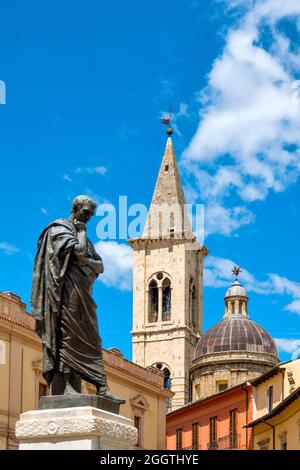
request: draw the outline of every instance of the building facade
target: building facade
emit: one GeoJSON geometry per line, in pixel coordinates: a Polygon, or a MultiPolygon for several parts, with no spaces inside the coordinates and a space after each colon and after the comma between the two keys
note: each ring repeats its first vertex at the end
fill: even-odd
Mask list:
{"type": "Polygon", "coordinates": [[[258,450],[300,450],[300,359],[295,359],[278,365],[256,379],[252,381],[253,391],[253,422],[248,424],[248,428],[253,430],[253,449],[258,450]]]}
{"type": "Polygon", "coordinates": [[[39,397],[47,393],[47,386],[37,367],[38,362],[41,357],[41,342],[34,330],[35,322],[26,312],[26,306],[16,294],[10,293],[0,293],[0,449],[18,449],[18,444],[15,439],[15,424],[19,417],[20,413],[36,409],[38,405],[39,397]]]}
{"type": "Polygon", "coordinates": [[[133,326],[132,337],[134,362],[144,367],[152,366],[162,370],[165,376],[165,383],[175,394],[171,404],[171,409],[175,409],[187,403],[190,397],[189,370],[191,366],[196,345],[202,330],[202,285],[203,259],[207,252],[206,248],[196,242],[195,237],[192,233],[186,210],[184,195],[171,138],[169,137],[167,142],[143,235],[141,238],[128,240],[133,250],[133,326]]]}
{"type": "MultiPolygon", "coordinates": [[[[26,311],[26,306],[17,295],[10,293],[0,293],[0,449],[18,449],[18,444],[15,438],[15,424],[21,413],[32,410],[37,409],[40,396],[51,393],[42,376],[42,344],[34,329],[36,323],[26,311]]],[[[137,448],[154,449],[164,449],[166,432],[166,404],[173,396],[172,392],[164,388],[164,374],[156,369],[146,369],[125,359],[121,352],[115,349],[103,350],[104,367],[106,371],[108,384],[113,394],[126,399],[126,403],[120,407],[120,413],[133,420],[139,431],[139,440],[137,448]]],[[[83,393],[95,393],[94,386],[83,382],[83,393]]]]}
{"type": "Polygon", "coordinates": [[[233,387],[217,394],[191,403],[167,415],[167,450],[181,449],[192,450],[250,450],[252,447],[252,436],[251,430],[245,427],[252,419],[253,415],[252,408],[252,385],[248,382],[237,386],[233,387]]]}
{"type": "Polygon", "coordinates": [[[250,319],[248,312],[248,295],[237,279],[227,291],[225,297],[225,311],[222,321],[210,328],[199,340],[196,348],[192,367],[190,371],[192,383],[192,399],[195,400],[206,397],[259,376],[279,363],[275,342],[267,332],[258,324],[250,319]]]}

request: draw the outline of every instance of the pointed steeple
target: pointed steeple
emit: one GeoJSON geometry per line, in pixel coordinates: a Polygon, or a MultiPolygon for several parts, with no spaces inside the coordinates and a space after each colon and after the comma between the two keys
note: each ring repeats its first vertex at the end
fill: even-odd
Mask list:
{"type": "Polygon", "coordinates": [[[191,234],[191,229],[189,217],[186,213],[184,193],[178,168],[171,137],[168,137],[165,150],[159,172],[149,211],[143,234],[143,238],[169,238],[171,236],[175,238],[181,238],[183,234],[191,234]]]}

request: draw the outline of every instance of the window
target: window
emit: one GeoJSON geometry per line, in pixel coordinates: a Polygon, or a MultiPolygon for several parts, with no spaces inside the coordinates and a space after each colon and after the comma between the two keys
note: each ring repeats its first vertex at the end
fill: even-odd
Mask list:
{"type": "Polygon", "coordinates": [[[136,445],[136,446],[140,447],[141,445],[141,417],[139,416],[134,416],[134,426],[138,431],[138,441],[136,445]]]}
{"type": "Polygon", "coordinates": [[[209,450],[215,449],[217,449],[217,417],[213,417],[209,419],[210,434],[209,450]]]}
{"type": "Polygon", "coordinates": [[[269,450],[269,445],[270,439],[268,438],[263,440],[259,442],[258,441],[259,450],[269,450]]]}
{"type": "Polygon", "coordinates": [[[273,407],[273,386],[269,386],[267,390],[267,411],[270,412],[272,411],[273,407]]]}
{"type": "Polygon", "coordinates": [[[231,313],[234,314],[235,306],[234,302],[231,302],[231,313]]]}
{"type": "Polygon", "coordinates": [[[39,383],[39,400],[42,396],[46,396],[47,394],[47,385],[40,382],[39,383]]]}
{"type": "Polygon", "coordinates": [[[166,321],[170,320],[171,312],[171,284],[169,279],[165,278],[162,284],[162,321],[166,321]]]}
{"type": "Polygon", "coordinates": [[[198,440],[198,435],[199,423],[193,423],[192,426],[192,449],[194,450],[198,450],[199,443],[198,440]]]}
{"type": "Polygon", "coordinates": [[[148,320],[150,323],[153,322],[157,322],[158,318],[158,289],[157,284],[155,280],[152,280],[149,285],[149,313],[148,320]]]}
{"type": "Polygon", "coordinates": [[[228,387],[228,382],[227,380],[223,380],[221,381],[217,381],[217,392],[220,392],[227,389],[228,387]]]}
{"type": "Polygon", "coordinates": [[[176,450],[178,450],[182,449],[182,430],[181,428],[176,430],[176,450]]]}
{"type": "Polygon", "coordinates": [[[193,394],[193,381],[190,377],[189,382],[189,402],[190,402],[194,401],[192,400],[193,394]]]}
{"type": "Polygon", "coordinates": [[[230,411],[230,449],[236,449],[237,447],[237,410],[235,409],[230,411]]]}
{"type": "Polygon", "coordinates": [[[279,434],[280,446],[280,450],[287,450],[287,432],[285,431],[279,434]]]}
{"type": "Polygon", "coordinates": [[[193,280],[190,281],[189,299],[190,319],[192,328],[193,328],[195,331],[197,327],[196,316],[196,292],[195,285],[193,280]]]}

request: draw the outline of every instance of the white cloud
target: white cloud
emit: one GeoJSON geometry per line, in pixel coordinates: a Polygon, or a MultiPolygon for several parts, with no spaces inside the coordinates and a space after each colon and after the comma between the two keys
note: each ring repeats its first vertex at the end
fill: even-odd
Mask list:
{"type": "MultiPolygon", "coordinates": [[[[284,307],[284,310],[300,315],[300,283],[295,282],[277,274],[271,273],[268,274],[266,279],[262,281],[257,279],[255,276],[245,269],[243,269],[240,278],[245,288],[248,292],[253,292],[267,295],[271,294],[280,295],[285,295],[290,297],[292,301],[284,307]]],[[[228,259],[211,256],[208,256],[205,262],[204,275],[204,285],[210,287],[228,287],[232,279],[231,270],[233,266],[238,264],[235,261],[228,259]]]]}
{"type": "Polygon", "coordinates": [[[72,178],[67,174],[65,174],[64,176],[63,174],[63,179],[68,182],[73,182],[72,178]]]}
{"type": "Polygon", "coordinates": [[[240,227],[248,224],[254,220],[254,214],[245,207],[241,206],[237,206],[232,208],[226,208],[220,204],[216,203],[214,205],[210,204],[205,206],[205,235],[208,236],[208,235],[216,232],[221,233],[226,236],[230,236],[234,232],[240,227]]]}
{"type": "Polygon", "coordinates": [[[294,313],[298,314],[300,317],[300,298],[299,300],[295,300],[293,301],[285,307],[285,310],[294,313]]]}
{"type": "Polygon", "coordinates": [[[264,200],[271,191],[282,192],[300,176],[300,108],[293,98],[292,84],[300,71],[300,49],[278,27],[278,22],[284,18],[297,25],[300,33],[300,4],[298,0],[264,0],[250,1],[228,0],[224,3],[230,8],[243,7],[243,14],[237,17],[235,26],[231,27],[226,37],[225,47],[220,56],[216,59],[208,76],[207,88],[199,95],[201,119],[197,131],[183,155],[183,163],[186,170],[195,178],[193,184],[201,201],[206,203],[207,211],[216,206],[227,214],[226,230],[224,232],[222,216],[211,228],[212,232],[228,234],[253,220],[248,205],[253,201],[264,200]],[[247,211],[247,218],[240,217],[240,212],[234,207],[228,208],[224,198],[229,195],[236,195],[241,202],[236,208],[243,207],[243,211],[247,211]],[[224,156],[227,160],[227,166],[219,168],[218,163],[224,156]],[[265,36],[268,27],[268,41],[272,46],[266,45],[265,36]]]}
{"type": "Polygon", "coordinates": [[[0,242],[0,251],[4,251],[2,252],[7,255],[11,255],[20,251],[18,248],[13,245],[6,242],[0,242]]]}
{"type": "Polygon", "coordinates": [[[291,354],[291,359],[297,359],[298,356],[300,356],[300,339],[296,339],[278,338],[274,338],[277,346],[279,350],[291,354]]]}
{"type": "Polygon", "coordinates": [[[130,291],[132,288],[132,250],[130,246],[112,241],[100,241],[95,246],[97,252],[99,253],[103,260],[104,266],[104,273],[100,276],[100,280],[107,286],[126,291],[130,291]]]}
{"type": "Polygon", "coordinates": [[[89,174],[94,174],[105,175],[107,172],[107,168],[104,166],[99,166],[95,167],[84,167],[86,168],[81,167],[77,167],[75,171],[77,172],[75,173],[80,173],[85,172],[89,174]]]}

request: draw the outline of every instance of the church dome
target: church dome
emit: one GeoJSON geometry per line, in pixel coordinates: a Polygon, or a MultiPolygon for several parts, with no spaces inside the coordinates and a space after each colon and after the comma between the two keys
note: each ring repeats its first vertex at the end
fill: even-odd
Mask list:
{"type": "Polygon", "coordinates": [[[259,353],[272,355],[277,359],[277,351],[275,343],[271,336],[258,324],[247,317],[242,315],[236,316],[235,315],[231,318],[227,316],[221,321],[208,330],[199,340],[196,348],[194,360],[205,355],[223,352],[231,352],[235,351],[259,353]]]}
{"type": "MultiPolygon", "coordinates": [[[[193,394],[197,399],[206,397],[223,390],[253,379],[266,372],[276,365],[279,361],[276,346],[274,341],[264,328],[250,318],[248,312],[248,297],[246,291],[236,278],[225,294],[225,312],[222,320],[208,330],[198,341],[195,351],[193,363],[190,373],[193,386],[193,394]]],[[[233,272],[237,277],[240,272],[240,268],[234,267],[233,272]]]]}

